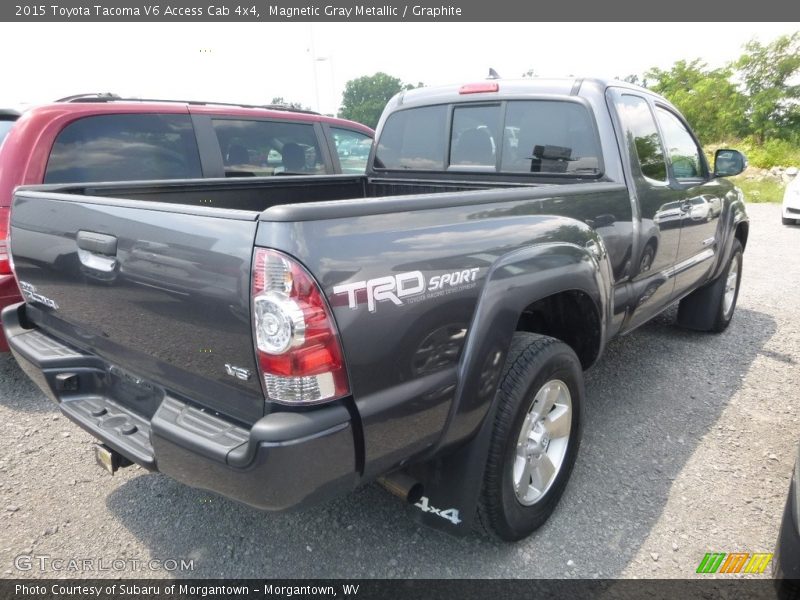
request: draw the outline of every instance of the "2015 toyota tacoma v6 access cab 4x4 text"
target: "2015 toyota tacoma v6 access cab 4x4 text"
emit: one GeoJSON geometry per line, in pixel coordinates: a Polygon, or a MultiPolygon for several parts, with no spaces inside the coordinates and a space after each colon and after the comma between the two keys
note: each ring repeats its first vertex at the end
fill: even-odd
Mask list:
{"type": "Polygon", "coordinates": [[[11,250],[25,303],[6,308],[1,319],[18,362],[68,417],[102,441],[97,454],[112,469],[128,461],[266,510],[288,509],[336,496],[374,479],[413,501],[423,522],[457,533],[477,526],[504,540],[522,539],[548,519],[564,489],[579,450],[584,370],[597,360],[610,337],[634,329],[680,299],[679,323],[698,330],[723,331],[733,316],[749,229],[741,192],[723,177],[741,172],[746,160],[735,150],[718,150],[712,171],[686,122],[667,100],[619,81],[537,80],[490,80],[473,84],[405,91],[390,101],[382,117],[366,175],[59,185],[17,189],[11,215],[11,250]]]}

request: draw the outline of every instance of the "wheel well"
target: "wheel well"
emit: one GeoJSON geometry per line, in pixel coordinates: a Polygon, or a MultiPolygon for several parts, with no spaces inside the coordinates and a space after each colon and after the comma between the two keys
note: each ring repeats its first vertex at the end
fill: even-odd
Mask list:
{"type": "Polygon", "coordinates": [[[569,290],[540,299],[526,307],[520,316],[516,330],[542,334],[559,339],[572,347],[580,360],[584,369],[589,367],[596,359],[600,350],[601,330],[599,312],[594,302],[586,293],[576,290],[569,290]]]}
{"type": "Polygon", "coordinates": [[[735,236],[741,243],[743,250],[746,246],[749,232],[749,224],[746,222],[741,222],[737,227],[735,231],[735,236]]]}

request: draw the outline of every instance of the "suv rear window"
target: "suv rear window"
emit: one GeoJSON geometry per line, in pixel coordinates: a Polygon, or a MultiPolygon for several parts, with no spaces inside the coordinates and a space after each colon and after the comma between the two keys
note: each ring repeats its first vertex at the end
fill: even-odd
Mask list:
{"type": "Polygon", "coordinates": [[[70,124],[59,134],[53,146],[47,166],[44,183],[70,183],[83,182],[201,178],[202,173],[195,134],[189,115],[135,114],[87,116],[70,124]]]}
{"type": "Polygon", "coordinates": [[[387,119],[376,154],[377,168],[431,171],[451,170],[486,172],[591,175],[600,174],[602,166],[600,147],[597,131],[587,108],[577,102],[552,100],[514,100],[502,103],[482,104],[463,103],[453,106],[452,126],[448,136],[445,130],[448,107],[444,105],[409,109],[396,112],[387,119]]]}

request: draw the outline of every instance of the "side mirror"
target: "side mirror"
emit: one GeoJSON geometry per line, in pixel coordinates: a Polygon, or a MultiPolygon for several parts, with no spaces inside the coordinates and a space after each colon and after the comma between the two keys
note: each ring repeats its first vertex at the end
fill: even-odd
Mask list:
{"type": "Polygon", "coordinates": [[[714,169],[714,175],[718,177],[725,177],[738,175],[747,168],[747,158],[740,152],[733,149],[719,149],[715,152],[714,169]]]}

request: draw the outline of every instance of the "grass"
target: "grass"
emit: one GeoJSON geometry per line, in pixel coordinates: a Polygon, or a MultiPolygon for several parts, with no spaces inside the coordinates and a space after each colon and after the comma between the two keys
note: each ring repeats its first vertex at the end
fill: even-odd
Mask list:
{"type": "Polygon", "coordinates": [[[733,183],[742,189],[746,202],[755,203],[782,202],[785,187],[785,183],[770,179],[747,179],[742,175],[731,179],[733,183]]]}

